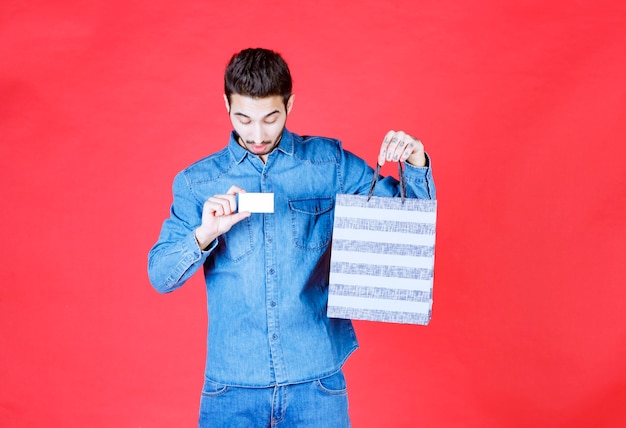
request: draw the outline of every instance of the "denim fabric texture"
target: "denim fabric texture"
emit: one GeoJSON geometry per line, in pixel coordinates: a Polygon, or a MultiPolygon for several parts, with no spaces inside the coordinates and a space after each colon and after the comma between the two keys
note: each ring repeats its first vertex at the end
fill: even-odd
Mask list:
{"type": "MultiPolygon", "coordinates": [[[[201,267],[204,271],[208,301],[209,326],[205,377],[213,382],[227,386],[259,388],[309,382],[336,373],[358,345],[351,321],[346,319],[331,319],[326,316],[331,238],[336,194],[368,194],[374,171],[363,160],[343,149],[339,140],[320,137],[305,137],[294,134],[285,129],[278,147],[269,154],[265,163],[238,145],[234,131],[226,148],[193,164],[176,175],[173,185],[173,201],[169,217],[163,224],[159,238],[149,254],[148,273],[153,287],[160,292],[170,292],[181,286],[201,267]],[[275,213],[254,213],[217,239],[204,250],[200,249],[194,236],[194,229],[200,225],[203,204],[212,195],[225,193],[234,184],[250,192],[274,192],[275,213]]],[[[417,168],[406,164],[407,197],[429,199],[436,196],[430,167],[417,168]]],[[[378,181],[375,194],[379,196],[399,196],[398,181],[390,176],[378,181]]]]}
{"type": "Polygon", "coordinates": [[[348,408],[348,398],[344,373],[340,371],[328,377],[299,384],[261,388],[250,388],[232,387],[206,380],[203,389],[200,406],[199,428],[268,428],[272,427],[295,428],[350,428],[350,422],[348,408]],[[240,405],[246,403],[245,408],[240,405]]]}

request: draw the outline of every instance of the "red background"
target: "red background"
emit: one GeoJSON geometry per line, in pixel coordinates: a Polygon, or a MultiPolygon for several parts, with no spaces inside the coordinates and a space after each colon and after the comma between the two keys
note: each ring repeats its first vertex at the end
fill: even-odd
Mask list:
{"type": "Polygon", "coordinates": [[[205,350],[206,314],[201,274],[172,295],[158,295],[148,284],[145,260],[171,204],[170,185],[176,171],[224,145],[230,126],[222,100],[222,71],[232,52],[251,46],[269,47],[285,54],[295,78],[296,103],[288,125],[293,132],[340,137],[347,148],[374,162],[380,141],[388,129],[401,129],[421,137],[433,158],[439,206],[433,321],[426,327],[355,322],[362,346],[346,365],[354,427],[626,427],[626,302],[624,256],[626,249],[626,7],[623,1],[349,1],[316,0],[310,7],[280,0],[223,2],[185,1],[4,1],[0,10],[0,169],[2,176],[0,303],[0,427],[187,427],[196,424],[205,350]]]}

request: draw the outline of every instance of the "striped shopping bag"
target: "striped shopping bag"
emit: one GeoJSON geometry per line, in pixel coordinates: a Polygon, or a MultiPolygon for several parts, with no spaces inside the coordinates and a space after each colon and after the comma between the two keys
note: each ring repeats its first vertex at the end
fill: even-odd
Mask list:
{"type": "MultiPolygon", "coordinates": [[[[338,194],[336,198],[331,254],[327,316],[334,318],[357,319],[383,322],[426,325],[430,321],[432,312],[435,235],[437,201],[433,200],[404,198],[404,192],[402,198],[377,197],[372,195],[378,172],[378,167],[369,196],[338,194]]],[[[399,165],[400,181],[403,189],[403,170],[399,165]]]]}

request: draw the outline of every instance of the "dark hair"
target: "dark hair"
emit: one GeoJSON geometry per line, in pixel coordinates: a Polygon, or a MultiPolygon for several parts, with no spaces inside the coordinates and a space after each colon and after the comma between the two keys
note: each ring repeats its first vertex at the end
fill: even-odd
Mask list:
{"type": "Polygon", "coordinates": [[[232,93],[236,94],[258,98],[278,95],[283,97],[285,106],[292,92],[292,78],[287,64],[279,54],[270,50],[259,48],[250,48],[233,55],[226,69],[224,79],[225,93],[229,101],[232,93]]]}

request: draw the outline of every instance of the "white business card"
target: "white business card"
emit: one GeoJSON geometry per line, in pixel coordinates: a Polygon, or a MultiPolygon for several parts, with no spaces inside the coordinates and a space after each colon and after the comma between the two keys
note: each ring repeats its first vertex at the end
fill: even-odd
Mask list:
{"type": "Polygon", "coordinates": [[[238,211],[241,212],[248,211],[254,213],[274,213],[274,193],[238,193],[238,211]]]}

